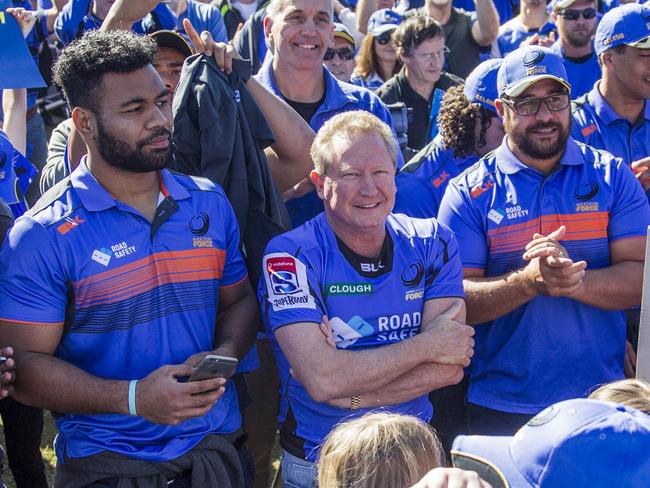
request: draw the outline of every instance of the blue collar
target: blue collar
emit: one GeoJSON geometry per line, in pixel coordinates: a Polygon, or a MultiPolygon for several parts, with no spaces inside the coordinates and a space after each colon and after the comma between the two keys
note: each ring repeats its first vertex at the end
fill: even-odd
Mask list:
{"type": "MultiPolygon", "coordinates": [[[[102,211],[117,205],[117,202],[111,194],[97,181],[86,165],[86,156],[84,156],[79,165],[71,175],[71,183],[78,195],[84,207],[90,211],[102,211]]],[[[160,171],[161,185],[161,192],[166,196],[170,196],[174,200],[182,200],[190,197],[189,193],[175,178],[169,171],[164,169],[160,171]]]]}
{"type": "MultiPolygon", "coordinates": [[[[593,88],[589,93],[587,97],[597,115],[607,126],[618,120],[627,120],[617,114],[604,98],[601,94],[598,88],[600,80],[595,83],[593,88]]],[[[644,117],[646,120],[650,120],[650,105],[646,100],[644,108],[644,117]]]]}
{"type": "MultiPolygon", "coordinates": [[[[494,156],[496,164],[500,171],[506,174],[514,174],[522,170],[531,168],[519,160],[510,149],[507,143],[508,136],[505,136],[501,145],[494,151],[494,156]]],[[[579,147],[573,138],[569,137],[565,150],[560,160],[560,165],[577,165],[584,164],[584,159],[579,147]]]]}

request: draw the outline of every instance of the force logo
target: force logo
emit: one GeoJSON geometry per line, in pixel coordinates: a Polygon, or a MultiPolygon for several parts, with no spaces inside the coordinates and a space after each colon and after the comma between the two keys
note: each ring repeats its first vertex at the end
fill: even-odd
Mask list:
{"type": "Polygon", "coordinates": [[[212,248],[214,247],[214,243],[212,238],[206,237],[195,237],[192,239],[193,243],[193,247],[196,248],[212,248]]]}
{"type": "Polygon", "coordinates": [[[75,218],[66,217],[64,222],[56,228],[58,232],[62,235],[66,234],[75,228],[86,221],[82,219],[78,216],[73,217],[75,218]]]}
{"type": "Polygon", "coordinates": [[[404,268],[401,274],[401,280],[403,285],[408,288],[413,288],[417,287],[420,283],[424,275],[424,267],[423,263],[419,259],[417,261],[406,266],[404,268]]]}
{"type": "Polygon", "coordinates": [[[264,276],[268,294],[268,299],[275,311],[298,308],[305,308],[316,309],[314,300],[310,293],[305,266],[301,261],[286,253],[272,253],[264,257],[264,276]]]}
{"type": "Polygon", "coordinates": [[[208,215],[204,212],[200,212],[193,216],[190,220],[188,224],[191,233],[198,236],[201,236],[206,234],[209,228],[209,219],[208,215]]]}

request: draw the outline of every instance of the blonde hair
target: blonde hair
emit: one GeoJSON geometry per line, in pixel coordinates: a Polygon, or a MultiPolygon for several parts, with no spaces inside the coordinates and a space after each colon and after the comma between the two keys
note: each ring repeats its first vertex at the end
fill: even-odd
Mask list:
{"type": "Polygon", "coordinates": [[[336,153],[335,149],[341,142],[350,142],[353,136],[375,134],[381,137],[394,164],[396,164],[398,147],[395,137],[390,127],[375,116],[368,112],[359,110],[360,111],[350,111],[341,113],[329,119],[319,130],[311,146],[310,152],[316,171],[323,176],[332,161],[332,156],[336,153]]]}
{"type": "MultiPolygon", "coordinates": [[[[271,0],[268,4],[266,8],[266,12],[265,16],[270,18],[274,22],[279,19],[280,14],[283,12],[287,5],[291,0],[271,0]]],[[[333,14],[333,1],[330,0],[329,11],[331,22],[333,22],[332,18],[333,14]]]]}
{"type": "Polygon", "coordinates": [[[639,379],[626,379],[606,384],[600,387],[591,394],[588,398],[604,401],[608,401],[622,404],[629,407],[634,408],[650,415],[650,383],[639,379]]]}
{"type": "Polygon", "coordinates": [[[318,478],[319,488],[402,488],[414,485],[430,470],[442,465],[442,451],[440,443],[432,429],[425,423],[415,417],[388,413],[371,413],[356,419],[337,425],[327,437],[321,450],[318,465],[318,478]]]}

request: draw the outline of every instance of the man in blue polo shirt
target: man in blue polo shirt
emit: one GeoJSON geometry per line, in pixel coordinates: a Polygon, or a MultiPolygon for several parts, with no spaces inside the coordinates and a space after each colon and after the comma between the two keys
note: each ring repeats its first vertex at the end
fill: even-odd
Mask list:
{"type": "MultiPolygon", "coordinates": [[[[264,26],[267,43],[273,47],[272,57],[268,57],[256,77],[261,83],[283,98],[316,131],[330,118],[340,112],[354,110],[369,111],[391,126],[390,112],[379,98],[367,89],[339,81],[322,65],[325,52],[333,44],[333,13],[331,0],[272,0],[267,9],[264,26]]],[[[322,202],[313,190],[313,186],[306,181],[287,195],[287,206],[294,228],[323,211],[322,202]]],[[[403,166],[401,158],[397,166],[403,166]]]]}
{"type": "Polygon", "coordinates": [[[506,136],[502,145],[449,184],[439,211],[439,220],[452,228],[458,239],[464,269],[468,322],[477,326],[477,349],[470,376],[468,417],[470,432],[492,435],[511,435],[530,417],[556,401],[583,396],[596,385],[623,378],[626,327],[623,310],[640,305],[646,231],[650,221],[650,206],[632,172],[621,160],[570,139],[570,87],[561,58],[546,47],[530,46],[509,53],[498,73],[499,98],[495,107],[503,119],[506,136]]]}
{"type": "Polygon", "coordinates": [[[503,139],[503,127],[494,107],[494,101],[497,97],[497,73],[502,60],[498,58],[484,61],[471,72],[463,86],[453,87],[444,95],[437,119],[440,130],[439,135],[404,166],[397,176],[397,193],[394,212],[420,218],[436,217],[443,196],[448,183],[483,156],[497,147],[503,139]]]}
{"type": "Polygon", "coordinates": [[[209,31],[214,42],[228,42],[228,35],[224,21],[220,11],[216,6],[203,4],[195,0],[170,0],[169,5],[178,18],[177,28],[180,33],[185,34],[185,29],[182,21],[187,18],[198,32],[209,31]]]}
{"type": "MultiPolygon", "coordinates": [[[[70,0],[61,10],[54,24],[55,31],[61,42],[67,45],[86,31],[100,28],[103,21],[106,17],[114,1],[106,0],[70,0]]],[[[144,34],[163,29],[175,29],[177,24],[177,18],[166,4],[160,3],[145,17],[132,25],[132,30],[137,33],[144,34]]]]}
{"type": "Polygon", "coordinates": [[[550,47],[554,52],[561,56],[567,73],[567,81],[572,85],[572,97],[577,98],[590,90],[594,82],[600,78],[601,72],[597,56],[594,50],[593,37],[597,23],[597,0],[553,0],[553,16],[558,32],[558,40],[550,47]]]}
{"type": "Polygon", "coordinates": [[[599,149],[603,149],[622,159],[626,164],[634,166],[650,155],[650,65],[650,8],[637,4],[627,4],[609,11],[601,20],[596,33],[595,46],[602,68],[602,77],[588,94],[576,100],[573,115],[572,137],[599,149]]]}
{"type": "Polygon", "coordinates": [[[88,154],[70,176],[51,189],[35,208],[17,220],[0,252],[0,339],[15,346],[17,367],[16,400],[58,412],[56,451],[58,461],[55,486],[78,487],[90,485],[111,486],[127,477],[134,484],[186,486],[190,479],[197,486],[243,486],[241,463],[233,443],[239,436],[241,422],[234,387],[223,378],[182,383],[177,379],[191,374],[194,366],[208,353],[241,358],[252,344],[257,317],[255,300],[239,249],[239,232],[233,212],[222,190],[208,180],[171,174],[163,169],[170,159],[171,113],[167,91],[152,65],[157,46],[153,40],[121,31],[94,32],[88,33],[63,52],[55,68],[55,81],[62,87],[76,127],[88,147],[88,154]]]}
{"type": "Polygon", "coordinates": [[[493,47],[494,54],[501,57],[518,48],[525,42],[543,41],[550,37],[552,38],[557,34],[557,29],[553,20],[547,9],[547,4],[546,0],[521,0],[520,5],[520,13],[516,16],[504,23],[504,19],[501,19],[502,23],[499,29],[499,33],[496,41],[493,47]]]}

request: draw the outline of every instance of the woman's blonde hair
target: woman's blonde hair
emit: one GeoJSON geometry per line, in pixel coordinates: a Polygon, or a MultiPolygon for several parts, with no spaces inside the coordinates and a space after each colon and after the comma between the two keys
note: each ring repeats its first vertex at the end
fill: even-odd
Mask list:
{"type": "Polygon", "coordinates": [[[318,476],[319,488],[402,488],[411,486],[416,483],[430,470],[442,465],[442,451],[439,441],[431,428],[416,417],[385,413],[371,413],[356,419],[339,424],[328,436],[321,450],[318,465],[318,476]]]}
{"type": "Polygon", "coordinates": [[[375,73],[383,80],[386,81],[394,75],[398,73],[402,67],[402,63],[399,58],[396,58],[392,73],[384,73],[379,62],[374,45],[375,36],[369,33],[364,37],[357,57],[356,66],[356,71],[361,77],[366,78],[375,73]]]}
{"type": "Polygon", "coordinates": [[[604,401],[608,401],[622,404],[629,407],[634,408],[650,415],[650,383],[639,379],[626,379],[606,384],[600,387],[591,394],[588,398],[604,401]]]}

